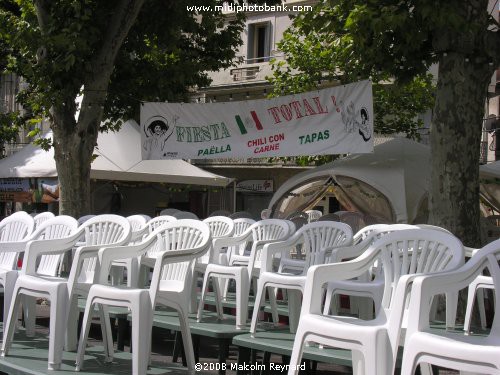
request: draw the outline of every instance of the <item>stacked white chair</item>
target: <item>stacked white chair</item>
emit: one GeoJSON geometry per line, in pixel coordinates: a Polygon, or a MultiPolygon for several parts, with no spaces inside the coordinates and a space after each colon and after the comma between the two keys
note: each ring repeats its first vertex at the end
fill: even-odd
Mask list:
{"type": "MultiPolygon", "coordinates": [[[[338,295],[346,295],[350,296],[350,313],[357,315],[364,319],[371,319],[381,306],[384,290],[384,280],[382,271],[380,267],[375,266],[364,274],[354,280],[339,280],[328,283],[326,293],[324,314],[338,314],[339,310],[338,295]],[[358,299],[363,297],[365,300],[358,299]]],[[[355,234],[353,246],[339,247],[331,251],[329,262],[340,262],[358,257],[366,251],[376,240],[389,233],[396,231],[410,229],[416,229],[415,226],[404,224],[395,224],[391,225],[381,224],[375,224],[363,228],[355,234]]]]}
{"type": "Polygon", "coordinates": [[[34,216],[35,228],[37,228],[40,224],[49,219],[54,217],[55,215],[51,212],[43,212],[34,216]]]}
{"type": "MultiPolygon", "coordinates": [[[[198,307],[198,322],[202,317],[202,311],[209,281],[211,277],[217,279],[234,279],[236,283],[236,328],[241,329],[246,325],[248,310],[248,304],[250,283],[253,277],[258,277],[260,272],[261,254],[262,247],[267,243],[279,241],[286,239],[293,233],[294,229],[287,221],[276,219],[269,219],[259,221],[252,225],[242,234],[238,236],[217,239],[214,243],[214,259],[219,259],[219,254],[220,250],[226,247],[237,246],[252,240],[252,247],[247,264],[240,265],[232,264],[234,265],[209,264],[206,269],[203,284],[202,293],[198,307]]],[[[221,297],[218,293],[218,288],[215,288],[215,298],[218,315],[222,320],[223,314],[221,303],[221,297]]],[[[243,258],[243,256],[232,255],[233,258],[243,258]]]]}
{"type": "MultiPolygon", "coordinates": [[[[77,370],[82,369],[84,352],[95,305],[101,306],[106,305],[130,308],[132,319],[132,350],[133,354],[132,375],[145,375],[149,361],[153,312],[157,304],[175,309],[178,313],[188,368],[192,372],[194,368],[194,354],[188,319],[189,300],[195,261],[209,250],[211,243],[210,231],[207,225],[201,221],[188,219],[169,223],[157,229],[142,242],[138,244],[111,248],[104,248],[99,251],[99,259],[101,264],[98,282],[91,287],[88,295],[77,356],[77,370]],[[108,277],[110,266],[114,261],[125,258],[136,257],[145,252],[152,247],[159,249],[155,262],[151,285],[149,289],[125,288],[108,285],[108,277]]],[[[108,359],[112,359],[112,346],[106,353],[108,359]]],[[[110,335],[108,326],[103,326],[108,332],[104,337],[110,335]]]]}
{"type": "MultiPolygon", "coordinates": [[[[262,251],[263,262],[260,275],[258,279],[258,290],[256,296],[250,330],[251,334],[256,332],[257,321],[260,307],[264,301],[266,289],[271,287],[289,290],[288,296],[289,300],[289,324],[291,332],[295,332],[300,311],[300,297],[297,292],[303,293],[305,285],[307,269],[312,265],[324,263],[325,251],[341,246],[347,246],[352,243],[353,237],[351,228],[346,224],[330,221],[309,223],[301,228],[289,238],[284,241],[266,244],[262,251]],[[289,252],[290,248],[300,244],[305,255],[301,272],[294,274],[283,272],[274,272],[273,265],[275,255],[284,252],[289,252]]],[[[274,297],[274,293],[269,292],[274,323],[278,322],[277,308],[274,297]]]]}
{"type": "Polygon", "coordinates": [[[5,320],[7,316],[12,297],[12,292],[18,276],[17,266],[18,254],[24,251],[27,242],[34,229],[35,225],[33,217],[23,211],[19,211],[7,217],[0,222],[0,283],[4,288],[4,311],[3,315],[5,320]]]}
{"type": "Polygon", "coordinates": [[[480,277],[486,268],[491,275],[494,288],[495,300],[500,300],[500,240],[496,240],[480,250],[464,265],[459,269],[440,274],[422,276],[415,279],[413,283],[409,311],[412,317],[408,324],[404,349],[401,374],[412,375],[420,364],[421,373],[427,375],[432,374],[430,364],[460,371],[461,374],[500,374],[500,313],[496,309],[491,329],[487,335],[468,335],[459,331],[437,330],[430,327],[431,302],[434,296],[452,291],[456,292],[468,286],[480,277]]]}
{"type": "MultiPolygon", "coordinates": [[[[202,221],[209,226],[212,238],[212,241],[222,238],[231,237],[234,233],[235,225],[233,220],[225,216],[212,216],[202,221]]],[[[193,281],[193,289],[191,297],[191,310],[195,313],[197,310],[197,289],[198,275],[203,275],[209,263],[215,263],[220,264],[222,260],[214,258],[213,245],[208,253],[198,258],[195,265],[193,281]]],[[[214,288],[218,288],[220,286],[214,283],[214,288]]]]}
{"type": "MultiPolygon", "coordinates": [[[[79,296],[86,296],[90,287],[96,280],[97,257],[99,249],[105,246],[116,246],[127,244],[130,238],[131,232],[130,224],[125,218],[115,215],[100,215],[87,220],[70,236],[60,239],[33,241],[27,246],[22,272],[17,279],[14,290],[12,303],[9,312],[7,326],[4,332],[4,340],[2,346],[2,355],[7,355],[13,339],[15,323],[22,296],[47,298],[51,301],[48,367],[52,371],[60,368],[66,332],[66,350],[75,350],[77,342],[77,328],[79,312],[77,303],[79,296]],[[68,278],[48,276],[37,273],[36,263],[39,256],[61,254],[72,248],[83,235],[85,239],[85,245],[80,246],[76,249],[71,268],[68,278]]],[[[109,325],[109,320],[105,310],[101,314],[101,320],[109,325]]],[[[104,334],[107,349],[112,345],[112,339],[104,334]]]]}
{"type": "MultiPolygon", "coordinates": [[[[137,287],[138,283],[138,258],[130,258],[125,260],[115,262],[110,272],[112,284],[117,285],[122,283],[124,276],[124,270],[127,270],[127,286],[137,287]]],[[[132,244],[140,242],[145,235],[149,233],[149,227],[147,226],[148,220],[146,215],[137,214],[126,217],[131,226],[131,234],[130,243],[132,244]]]]}
{"type": "Polygon", "coordinates": [[[307,343],[313,342],[326,346],[351,350],[352,358],[353,374],[358,375],[366,374],[385,375],[394,373],[397,354],[409,285],[415,276],[424,273],[435,273],[456,269],[463,263],[464,249],[459,240],[450,234],[431,230],[417,229],[410,229],[390,233],[378,240],[360,256],[352,261],[310,267],[308,273],[301,314],[290,361],[289,375],[297,375],[303,351],[307,343]],[[343,316],[327,316],[322,314],[323,284],[333,280],[347,280],[361,275],[378,260],[382,261],[385,283],[382,304],[375,318],[369,321],[343,316]]]}
{"type": "Polygon", "coordinates": [[[305,211],[305,213],[308,217],[308,222],[310,223],[318,220],[323,214],[320,210],[316,210],[312,209],[313,210],[309,210],[305,211]]]}

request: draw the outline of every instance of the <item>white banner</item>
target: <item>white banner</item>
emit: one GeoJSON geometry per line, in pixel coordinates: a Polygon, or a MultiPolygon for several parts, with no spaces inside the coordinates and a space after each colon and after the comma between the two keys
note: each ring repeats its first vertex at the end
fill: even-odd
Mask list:
{"type": "Polygon", "coordinates": [[[362,81],[355,83],[317,91],[268,99],[237,102],[194,104],[152,102],[141,105],[142,159],[186,159],[237,158],[362,153],[373,152],[373,110],[371,81],[362,81]]]}

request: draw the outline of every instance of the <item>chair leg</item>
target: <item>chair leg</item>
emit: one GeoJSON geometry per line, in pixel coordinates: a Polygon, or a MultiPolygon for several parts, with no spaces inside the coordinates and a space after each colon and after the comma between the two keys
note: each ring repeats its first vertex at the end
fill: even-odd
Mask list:
{"type": "Polygon", "coordinates": [[[17,319],[19,311],[19,307],[22,296],[18,291],[14,291],[14,299],[10,305],[9,309],[8,314],[4,316],[4,324],[3,339],[1,353],[2,356],[6,356],[11,346],[17,322],[17,319]]]}
{"type": "Polygon", "coordinates": [[[67,293],[67,286],[63,284],[58,286],[56,292],[58,296],[51,296],[50,313],[49,351],[48,360],[48,370],[59,370],[61,364],[64,345],[64,341],[66,328],[67,306],[66,302],[68,298],[67,293]]]}
{"type": "MultiPolygon", "coordinates": [[[[278,288],[272,288],[270,291],[268,288],[268,293],[271,309],[271,311],[273,323],[278,324],[279,322],[278,305],[277,307],[276,294],[277,294],[278,288]]],[[[283,290],[283,294],[287,291],[283,290]]]]}
{"type": "Polygon", "coordinates": [[[78,302],[78,296],[74,295],[70,300],[68,310],[67,326],[65,346],[65,351],[74,351],[77,349],[78,337],[77,339],[78,333],[78,323],[79,317],[78,302]]]}
{"type": "Polygon", "coordinates": [[[18,272],[17,271],[13,272],[9,271],[10,272],[6,272],[4,282],[4,302],[3,313],[4,321],[6,320],[5,319],[8,315],[10,308],[11,301],[12,299],[16,281],[18,276],[18,272]]]}
{"type": "Polygon", "coordinates": [[[303,352],[305,344],[306,332],[302,330],[300,326],[299,326],[296,333],[293,346],[292,353],[290,358],[288,375],[299,375],[299,366],[301,362],[303,352]]]}
{"type": "Polygon", "coordinates": [[[35,337],[36,311],[36,298],[31,296],[23,295],[23,305],[24,317],[26,332],[26,337],[35,337]]]}
{"type": "Polygon", "coordinates": [[[139,304],[132,303],[132,361],[133,375],[146,375],[149,362],[151,341],[152,317],[152,311],[147,309],[143,311],[143,306],[151,304],[148,292],[144,293],[141,293],[139,299],[139,304]]]}
{"type": "Polygon", "coordinates": [[[236,328],[241,329],[246,326],[248,311],[249,282],[246,268],[241,268],[241,273],[239,276],[239,280],[236,280],[236,300],[237,304],[236,309],[236,328]]]}
{"type": "MultiPolygon", "coordinates": [[[[214,294],[214,299],[218,316],[218,319],[223,319],[224,312],[223,307],[222,301],[222,297],[219,286],[219,278],[217,277],[212,276],[212,286],[214,294]]],[[[207,285],[208,283],[208,278],[207,280],[207,285]]]]}
{"type": "Polygon", "coordinates": [[[78,345],[78,349],[76,359],[76,364],[75,371],[80,371],[83,367],[83,359],[85,352],[86,345],[91,324],[93,314],[94,310],[94,304],[92,300],[91,296],[89,296],[84,314],[81,331],[80,339],[78,345]]]}
{"type": "Polygon", "coordinates": [[[260,311],[260,307],[263,303],[263,296],[265,296],[266,286],[262,284],[260,280],[259,281],[258,290],[256,295],[255,300],[250,329],[250,332],[252,336],[255,334],[258,321],[258,316],[260,311]]]}
{"type": "Polygon", "coordinates": [[[289,325],[291,333],[295,333],[298,325],[301,307],[301,295],[300,291],[296,290],[289,290],[288,294],[289,314],[289,325]]]}
{"type": "Polygon", "coordinates": [[[105,362],[112,362],[114,354],[113,340],[109,314],[109,309],[106,305],[98,304],[99,318],[100,322],[103,344],[105,352],[105,362]]]}
{"type": "Polygon", "coordinates": [[[188,321],[188,316],[187,311],[183,311],[182,308],[178,310],[179,315],[179,319],[182,336],[184,349],[188,370],[193,371],[195,364],[194,351],[192,339],[188,321]]]}
{"type": "MultiPolygon", "coordinates": [[[[457,312],[458,298],[458,292],[452,292],[450,293],[446,293],[446,327],[449,328],[454,328],[455,326],[457,312]]],[[[484,308],[484,303],[483,306],[484,308]]]]}

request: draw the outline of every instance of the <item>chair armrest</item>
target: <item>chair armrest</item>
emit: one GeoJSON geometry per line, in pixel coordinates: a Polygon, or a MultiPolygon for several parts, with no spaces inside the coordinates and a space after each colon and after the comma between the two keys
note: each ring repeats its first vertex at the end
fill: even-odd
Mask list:
{"type": "Polygon", "coordinates": [[[321,265],[317,265],[310,267],[307,273],[307,279],[304,294],[301,314],[321,314],[322,311],[321,306],[323,293],[322,292],[322,286],[329,281],[344,280],[348,280],[361,275],[371,266],[379,253],[378,248],[372,248],[361,256],[353,260],[339,263],[321,265]]]}
{"type": "Polygon", "coordinates": [[[4,242],[0,242],[0,253],[7,252],[16,252],[20,253],[25,251],[26,246],[29,241],[29,239],[21,241],[4,242]]]}
{"type": "MultiPolygon", "coordinates": [[[[68,278],[68,290],[71,295],[75,283],[77,280],[82,268],[83,263],[84,259],[97,258],[99,249],[100,249],[104,246],[110,246],[108,245],[92,245],[88,246],[84,246],[78,247],[75,251],[72,264],[68,278]]],[[[99,273],[99,270],[97,268],[95,273],[96,277],[99,273]]],[[[99,267],[98,263],[95,268],[99,267]]]]}
{"type": "Polygon", "coordinates": [[[262,261],[261,272],[273,272],[273,259],[275,254],[280,253],[289,248],[303,242],[303,236],[297,233],[283,241],[274,242],[266,243],[263,245],[261,257],[262,261]]]}
{"type": "Polygon", "coordinates": [[[252,235],[251,231],[248,230],[238,236],[216,238],[212,240],[212,252],[210,262],[217,262],[220,257],[221,250],[229,247],[238,245],[242,243],[251,239],[252,235]]]}
{"type": "Polygon", "coordinates": [[[38,240],[29,241],[26,245],[26,249],[21,272],[28,275],[36,275],[36,263],[39,256],[53,254],[60,254],[70,250],[74,245],[76,240],[73,236],[60,239],[38,240]]]}
{"type": "Polygon", "coordinates": [[[103,247],[98,250],[98,255],[100,267],[98,279],[98,283],[103,284],[107,284],[110,269],[113,261],[123,259],[127,259],[142,255],[144,253],[150,248],[151,243],[155,240],[155,236],[148,236],[148,239],[138,244],[110,247],[103,247]]]}

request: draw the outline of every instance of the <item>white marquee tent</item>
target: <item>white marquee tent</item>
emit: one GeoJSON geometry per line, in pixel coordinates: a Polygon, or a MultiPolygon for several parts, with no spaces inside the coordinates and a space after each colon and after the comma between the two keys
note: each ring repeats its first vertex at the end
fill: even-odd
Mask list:
{"type": "MultiPolygon", "coordinates": [[[[278,189],[271,200],[269,207],[273,212],[273,216],[284,216],[296,210],[302,210],[313,206],[327,192],[332,192],[343,205],[388,222],[425,222],[427,213],[427,201],[430,178],[430,147],[404,138],[394,138],[374,147],[374,152],[370,154],[352,155],[301,173],[291,178],[278,189]]],[[[481,186],[481,194],[483,199],[489,194],[488,202],[500,209],[500,161],[480,166],[481,186]]]]}
{"type": "MultiPolygon", "coordinates": [[[[98,145],[95,151],[97,157],[93,162],[91,168],[91,178],[103,180],[130,181],[157,182],[214,186],[226,186],[230,183],[231,179],[205,171],[182,160],[141,160],[141,146],[140,129],[135,121],[130,120],[122,124],[121,129],[117,132],[100,133],[98,137],[98,145]]],[[[53,149],[45,151],[34,145],[30,144],[11,156],[0,161],[0,178],[19,177],[57,177],[57,171],[55,165],[53,149]]],[[[50,132],[47,136],[51,136],[50,132]]]]}

